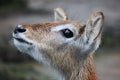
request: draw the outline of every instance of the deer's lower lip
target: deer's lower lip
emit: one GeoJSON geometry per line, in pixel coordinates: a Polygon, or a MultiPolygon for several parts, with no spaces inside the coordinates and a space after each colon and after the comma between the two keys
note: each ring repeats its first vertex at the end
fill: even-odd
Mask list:
{"type": "Polygon", "coordinates": [[[15,39],[20,42],[23,43],[25,43],[31,45],[33,44],[23,39],[14,37],[14,39],[15,39]]]}

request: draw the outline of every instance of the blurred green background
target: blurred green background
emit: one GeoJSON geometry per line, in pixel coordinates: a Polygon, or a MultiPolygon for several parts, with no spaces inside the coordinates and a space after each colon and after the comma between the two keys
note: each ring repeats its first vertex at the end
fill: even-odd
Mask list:
{"type": "Polygon", "coordinates": [[[120,0],[0,0],[0,50],[0,80],[50,80],[57,80],[56,76],[55,78],[55,73],[50,69],[42,65],[31,58],[28,55],[20,53],[14,46],[12,42],[12,38],[11,36],[13,31],[16,26],[17,25],[23,23],[34,23],[43,22],[54,21],[53,10],[54,8],[61,7],[65,9],[69,16],[72,20],[81,21],[79,22],[85,23],[90,14],[97,11],[103,11],[105,15],[105,20],[103,33],[101,46],[100,47],[98,51],[96,51],[95,57],[95,61],[97,70],[100,80],[120,80],[120,21],[120,4],[119,6],[120,0]]]}

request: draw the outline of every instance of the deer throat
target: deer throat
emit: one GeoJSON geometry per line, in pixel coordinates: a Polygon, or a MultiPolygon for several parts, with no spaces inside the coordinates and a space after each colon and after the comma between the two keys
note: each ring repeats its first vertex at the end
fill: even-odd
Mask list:
{"type": "Polygon", "coordinates": [[[61,77],[65,77],[64,78],[60,78],[60,80],[98,80],[98,77],[97,76],[95,67],[93,59],[93,54],[91,54],[83,61],[84,60],[80,61],[77,61],[77,62],[74,60],[71,61],[68,57],[68,59],[66,58],[65,60],[60,63],[58,63],[57,69],[59,73],[60,71],[61,77]]]}

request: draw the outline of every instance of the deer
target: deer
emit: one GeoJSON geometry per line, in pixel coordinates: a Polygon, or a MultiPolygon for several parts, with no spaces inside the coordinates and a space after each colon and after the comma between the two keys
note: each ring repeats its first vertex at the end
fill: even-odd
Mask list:
{"type": "Polygon", "coordinates": [[[17,26],[14,30],[12,35],[13,37],[13,42],[14,44],[20,52],[25,53],[29,55],[37,61],[43,63],[43,65],[50,67],[51,67],[58,72],[59,76],[58,80],[98,80],[97,72],[95,67],[94,60],[94,54],[97,49],[98,49],[101,42],[102,30],[103,32],[104,15],[101,11],[93,13],[88,19],[85,24],[82,23],[77,21],[73,21],[69,19],[64,9],[60,8],[55,8],[54,11],[54,19],[56,19],[52,22],[43,22],[31,24],[26,24],[28,23],[17,25],[17,26]]]}

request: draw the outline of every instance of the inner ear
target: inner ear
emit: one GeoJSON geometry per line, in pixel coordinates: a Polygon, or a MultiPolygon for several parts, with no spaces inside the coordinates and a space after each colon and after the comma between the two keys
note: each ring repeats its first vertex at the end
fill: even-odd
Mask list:
{"type": "Polygon", "coordinates": [[[57,8],[55,9],[54,10],[54,15],[55,21],[63,21],[68,20],[68,17],[64,10],[61,8],[57,8]]]}
{"type": "Polygon", "coordinates": [[[92,14],[88,20],[86,24],[85,33],[87,41],[87,42],[91,44],[92,43],[99,37],[102,31],[102,27],[104,20],[104,16],[102,12],[97,12],[93,14],[92,14]]]}

